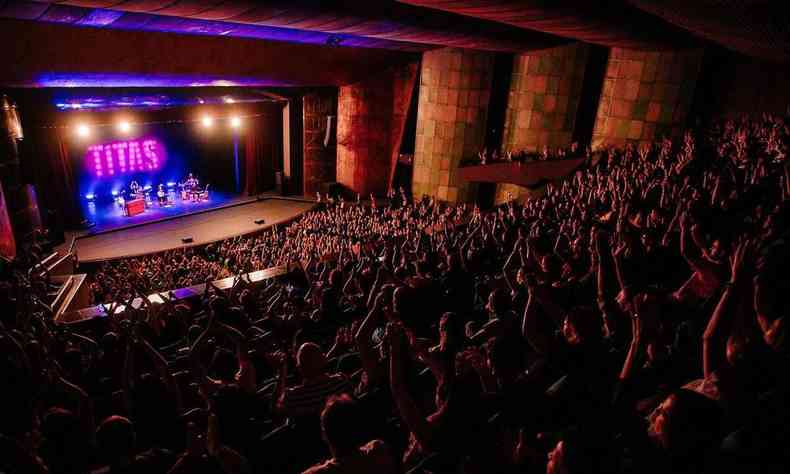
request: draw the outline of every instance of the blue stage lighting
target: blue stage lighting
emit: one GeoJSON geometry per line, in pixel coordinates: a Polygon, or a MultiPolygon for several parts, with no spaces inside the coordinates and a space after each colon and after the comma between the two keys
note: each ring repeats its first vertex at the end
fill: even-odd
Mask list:
{"type": "Polygon", "coordinates": [[[117,197],[119,194],[118,190],[112,190],[111,193],[113,197],[117,197]]]}
{"type": "Polygon", "coordinates": [[[85,195],[85,196],[88,201],[93,201],[95,198],[95,194],[93,193],[89,193],[85,195]]]}
{"type": "Polygon", "coordinates": [[[176,182],[169,181],[168,183],[167,181],[167,187],[170,188],[174,188],[176,186],[176,182]]]}

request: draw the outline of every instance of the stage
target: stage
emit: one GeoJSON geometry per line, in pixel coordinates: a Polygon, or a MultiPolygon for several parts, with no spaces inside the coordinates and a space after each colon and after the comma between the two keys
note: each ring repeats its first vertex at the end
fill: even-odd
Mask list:
{"type": "Polygon", "coordinates": [[[201,245],[240,235],[252,233],[279,223],[287,222],[313,207],[314,203],[306,200],[270,198],[228,198],[221,201],[219,199],[201,203],[185,203],[171,208],[154,206],[143,213],[132,217],[124,217],[118,207],[118,216],[111,215],[104,217],[101,228],[98,223],[90,232],[74,237],[74,251],[79,262],[85,263],[136,256],[179,248],[201,245]],[[262,219],[266,222],[260,226],[253,221],[262,219]],[[191,238],[193,242],[183,243],[183,238],[191,238]],[[191,206],[191,210],[185,210],[182,206],[191,206]]]}
{"type": "Polygon", "coordinates": [[[82,205],[83,216],[95,225],[88,230],[89,235],[135,226],[146,223],[209,210],[222,208],[249,201],[249,197],[229,194],[220,192],[212,191],[208,200],[195,202],[174,197],[170,205],[160,206],[155,197],[151,204],[142,213],[131,216],[124,215],[123,209],[116,201],[88,202],[83,200],[82,205]]]}

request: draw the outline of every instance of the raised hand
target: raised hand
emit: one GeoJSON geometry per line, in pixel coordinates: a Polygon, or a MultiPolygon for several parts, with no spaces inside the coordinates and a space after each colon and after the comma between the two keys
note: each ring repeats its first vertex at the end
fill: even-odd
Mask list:
{"type": "Polygon", "coordinates": [[[739,283],[742,279],[745,272],[745,268],[747,264],[751,259],[754,242],[750,239],[741,239],[737,244],[729,259],[731,272],[730,281],[731,284],[739,283]]]}

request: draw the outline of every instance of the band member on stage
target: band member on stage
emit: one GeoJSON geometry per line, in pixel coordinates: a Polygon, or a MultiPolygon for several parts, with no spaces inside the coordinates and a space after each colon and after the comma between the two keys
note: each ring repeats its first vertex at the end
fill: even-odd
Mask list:
{"type": "Polygon", "coordinates": [[[164,185],[160,183],[158,186],[157,195],[158,201],[161,207],[167,203],[167,197],[164,185]]]}
{"type": "Polygon", "coordinates": [[[126,205],[126,200],[123,194],[125,193],[121,193],[118,197],[117,200],[118,204],[120,207],[124,216],[128,215],[125,203],[126,205]]]}
{"type": "Polygon", "coordinates": [[[130,185],[131,194],[136,197],[136,196],[141,194],[142,192],[142,187],[134,180],[133,180],[130,185]]]}
{"type": "Polygon", "coordinates": [[[185,183],[185,187],[190,190],[192,190],[196,189],[199,183],[197,178],[194,177],[192,173],[189,173],[188,177],[185,183]]]}

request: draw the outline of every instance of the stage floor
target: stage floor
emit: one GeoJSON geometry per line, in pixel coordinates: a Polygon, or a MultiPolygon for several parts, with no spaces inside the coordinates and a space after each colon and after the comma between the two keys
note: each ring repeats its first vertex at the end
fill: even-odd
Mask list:
{"type": "Polygon", "coordinates": [[[245,196],[233,195],[220,192],[212,191],[209,200],[199,202],[183,201],[179,198],[173,199],[173,204],[166,206],[159,206],[155,199],[151,206],[145,209],[143,213],[132,216],[125,216],[121,207],[115,202],[90,203],[83,201],[83,216],[96,225],[89,229],[88,234],[96,234],[110,230],[129,227],[151,222],[213,209],[221,208],[256,199],[245,196]]]}
{"type": "MultiPolygon", "coordinates": [[[[92,233],[76,237],[74,244],[74,248],[78,261],[85,263],[142,255],[178,248],[200,245],[228,238],[251,233],[292,219],[313,207],[314,203],[307,201],[271,198],[258,201],[253,198],[244,198],[247,202],[242,201],[234,204],[232,200],[225,201],[222,208],[216,209],[209,208],[201,212],[196,208],[191,210],[192,214],[183,215],[183,209],[178,214],[170,216],[160,215],[154,223],[149,219],[102,232],[92,229],[92,233]],[[184,245],[182,238],[191,237],[194,241],[184,245]],[[256,219],[265,219],[265,224],[261,225],[255,224],[256,219]]],[[[132,219],[143,216],[152,209],[143,214],[124,219],[132,219]]]]}

